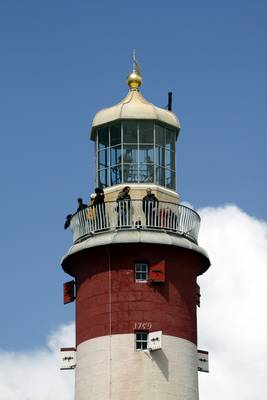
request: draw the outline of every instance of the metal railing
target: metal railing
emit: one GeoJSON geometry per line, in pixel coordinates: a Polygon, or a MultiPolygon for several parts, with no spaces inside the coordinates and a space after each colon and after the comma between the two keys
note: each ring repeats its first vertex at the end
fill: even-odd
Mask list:
{"type": "Polygon", "coordinates": [[[127,201],[121,201],[107,202],[86,208],[79,212],[73,215],[70,225],[73,233],[73,242],[76,243],[85,239],[97,233],[125,229],[160,230],[172,232],[185,237],[194,242],[197,243],[198,234],[200,225],[200,217],[195,211],[185,206],[168,202],[135,200],[127,201]]]}

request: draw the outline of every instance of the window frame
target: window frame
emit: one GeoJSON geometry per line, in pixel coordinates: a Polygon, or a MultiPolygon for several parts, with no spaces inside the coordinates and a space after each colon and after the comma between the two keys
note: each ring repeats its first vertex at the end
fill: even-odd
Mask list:
{"type": "Polygon", "coordinates": [[[136,262],[135,265],[135,282],[138,283],[147,283],[149,279],[149,264],[146,262],[136,262]],[[141,274],[146,274],[146,279],[138,279],[137,276],[138,273],[141,274]],[[146,266],[146,270],[145,272],[140,270],[138,271],[137,270],[137,266],[146,266]]]}
{"type": "Polygon", "coordinates": [[[148,341],[149,331],[145,330],[137,330],[134,332],[135,336],[135,351],[138,352],[144,351],[148,350],[148,341]],[[137,338],[137,334],[146,335],[146,339],[141,338],[139,341],[137,338]],[[137,343],[141,343],[141,348],[139,348],[137,347],[137,343]],[[145,342],[146,346],[144,348],[143,345],[145,342]]]}

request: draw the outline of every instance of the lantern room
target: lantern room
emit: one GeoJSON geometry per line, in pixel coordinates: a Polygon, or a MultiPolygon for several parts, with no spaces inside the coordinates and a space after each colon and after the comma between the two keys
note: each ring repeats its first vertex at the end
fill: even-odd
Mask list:
{"type": "Polygon", "coordinates": [[[121,184],[136,184],[157,185],[176,191],[176,176],[175,163],[176,159],[175,146],[180,128],[179,122],[175,114],[168,110],[157,107],[145,99],[139,90],[142,80],[141,75],[134,70],[128,77],[129,92],[125,98],[115,106],[99,111],[94,118],[92,125],[91,139],[96,142],[96,185],[103,188],[121,184]]]}

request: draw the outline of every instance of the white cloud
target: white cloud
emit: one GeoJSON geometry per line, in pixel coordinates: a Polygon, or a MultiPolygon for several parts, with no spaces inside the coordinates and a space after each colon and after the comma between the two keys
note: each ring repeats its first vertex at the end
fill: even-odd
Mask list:
{"type": "MultiPolygon", "coordinates": [[[[202,295],[201,307],[198,311],[199,339],[199,348],[210,351],[210,374],[199,373],[200,387],[200,399],[211,400],[259,400],[267,398],[266,380],[267,346],[266,292],[267,282],[267,224],[252,217],[233,205],[228,205],[220,208],[206,208],[199,211],[202,218],[199,243],[208,251],[212,264],[210,268],[199,280],[202,295]]],[[[74,400],[74,371],[59,371],[58,348],[72,346],[74,342],[74,328],[72,324],[61,327],[48,338],[47,347],[30,352],[18,353],[8,353],[0,350],[1,365],[0,370],[0,400],[74,400]]]]}
{"type": "Polygon", "coordinates": [[[59,366],[59,351],[60,347],[69,347],[74,345],[74,323],[60,327],[49,336],[46,348],[34,350],[30,352],[6,352],[0,349],[0,358],[1,362],[0,375],[0,400],[73,400],[74,396],[74,371],[60,371],[59,366]]]}
{"type": "Polygon", "coordinates": [[[211,400],[240,400],[263,399],[267,398],[266,380],[267,346],[266,292],[267,284],[267,224],[252,217],[233,205],[228,205],[221,208],[206,208],[199,211],[202,221],[199,243],[208,251],[212,264],[211,268],[198,280],[201,286],[202,300],[201,308],[198,312],[199,340],[199,348],[210,351],[210,374],[200,373],[200,399],[211,400]]]}

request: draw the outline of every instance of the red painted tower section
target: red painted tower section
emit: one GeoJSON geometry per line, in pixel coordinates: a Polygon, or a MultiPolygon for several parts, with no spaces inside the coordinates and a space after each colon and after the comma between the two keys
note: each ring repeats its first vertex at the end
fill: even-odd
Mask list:
{"type": "Polygon", "coordinates": [[[210,264],[207,253],[196,243],[200,219],[194,211],[181,205],[175,187],[175,144],[180,128],[179,122],[172,112],[155,107],[144,99],[139,91],[141,77],[135,69],[128,79],[130,92],[122,102],[97,114],[93,122],[92,138],[96,143],[96,153],[97,185],[104,188],[105,204],[96,204],[75,214],[70,222],[75,242],[62,261],[63,270],[74,278],[76,287],[76,346],[77,352],[75,400],[148,400],[198,400],[197,365],[197,331],[196,308],[198,301],[197,276],[205,272],[210,264]],[[123,188],[127,184],[130,188],[130,198],[119,200],[123,188]],[[156,196],[156,200],[144,200],[148,186],[156,196]]]}
{"type": "Polygon", "coordinates": [[[99,247],[82,251],[69,257],[63,265],[65,271],[75,277],[77,289],[76,312],[77,345],[91,338],[113,334],[133,333],[137,328],[136,323],[145,322],[150,324],[146,329],[153,331],[163,330],[166,335],[176,336],[197,343],[197,332],[196,315],[197,293],[196,279],[198,275],[203,273],[207,268],[207,264],[201,255],[191,250],[161,245],[145,244],[124,244],[99,247]],[[147,262],[151,265],[163,262],[165,263],[165,282],[159,282],[136,283],[134,265],[142,260],[147,262]],[[135,255],[140,254],[141,258],[135,255]]]}

